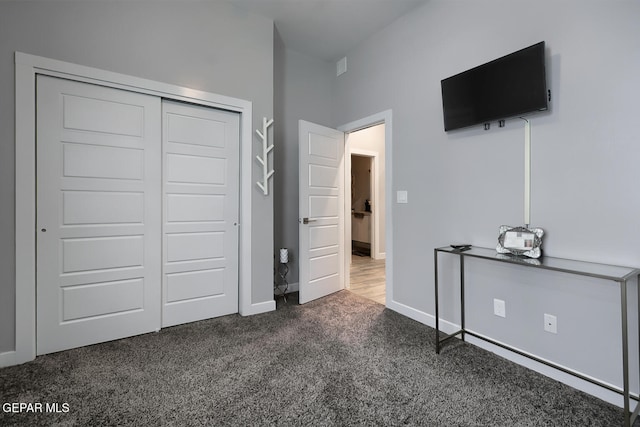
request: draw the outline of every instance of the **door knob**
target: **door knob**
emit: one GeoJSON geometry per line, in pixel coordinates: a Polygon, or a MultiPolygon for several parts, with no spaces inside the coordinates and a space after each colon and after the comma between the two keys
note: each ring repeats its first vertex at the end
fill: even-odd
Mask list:
{"type": "Polygon", "coordinates": [[[303,219],[303,224],[309,224],[310,222],[314,222],[317,220],[313,219],[310,219],[306,217],[304,218],[303,219]]]}

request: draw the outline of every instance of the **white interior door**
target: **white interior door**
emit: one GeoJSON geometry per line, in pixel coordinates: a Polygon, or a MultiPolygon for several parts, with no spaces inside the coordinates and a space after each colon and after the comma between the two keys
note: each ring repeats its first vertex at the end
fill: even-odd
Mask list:
{"type": "Polygon", "coordinates": [[[193,105],[168,101],[163,101],[163,122],[164,192],[163,197],[164,213],[163,236],[163,300],[162,327],[169,326],[238,312],[238,231],[239,195],[239,114],[193,105]]]}
{"type": "Polygon", "coordinates": [[[37,82],[37,353],[42,354],[157,330],[160,326],[161,194],[160,100],[155,97],[49,77],[39,76],[37,82]]]}
{"type": "Polygon", "coordinates": [[[342,241],[344,237],[344,167],[345,137],[343,132],[300,120],[299,125],[299,253],[299,302],[305,303],[345,288],[344,279],[345,275],[344,248],[342,241]]]}

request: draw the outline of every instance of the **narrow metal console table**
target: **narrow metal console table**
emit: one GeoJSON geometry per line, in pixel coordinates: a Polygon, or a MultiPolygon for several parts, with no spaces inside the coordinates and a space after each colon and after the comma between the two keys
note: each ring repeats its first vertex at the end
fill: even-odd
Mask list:
{"type": "MultiPolygon", "coordinates": [[[[640,269],[579,261],[550,257],[545,257],[538,259],[532,259],[497,253],[494,249],[475,247],[462,251],[448,246],[434,249],[435,295],[436,353],[439,354],[444,342],[459,335],[464,342],[466,334],[493,344],[528,358],[607,389],[623,395],[624,403],[624,426],[629,427],[636,419],[640,410],[640,404],[636,404],[635,410],[631,413],[630,408],[628,322],[627,311],[627,281],[636,276],[640,285],[640,269]],[[614,281],[619,284],[620,290],[621,312],[623,390],[568,369],[473,332],[465,329],[465,298],[464,294],[465,276],[464,260],[468,257],[519,265],[525,267],[537,268],[614,281]],[[460,258],[460,296],[461,318],[460,330],[440,339],[439,317],[438,280],[438,257],[440,253],[451,254],[460,258]]],[[[638,296],[638,305],[640,308],[640,290],[638,296]]],[[[640,315],[638,328],[640,332],[640,315]]]]}

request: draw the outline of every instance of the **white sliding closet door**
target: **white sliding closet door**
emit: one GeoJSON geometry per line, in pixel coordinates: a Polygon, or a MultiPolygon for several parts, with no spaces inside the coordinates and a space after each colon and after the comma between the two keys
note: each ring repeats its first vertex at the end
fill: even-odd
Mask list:
{"type": "Polygon", "coordinates": [[[42,354],[111,340],[156,330],[160,327],[161,275],[161,135],[161,102],[159,98],[125,91],[49,77],[39,76],[37,82],[37,353],[42,354]]]}
{"type": "Polygon", "coordinates": [[[163,200],[164,221],[163,228],[163,295],[162,326],[169,326],[238,312],[238,230],[239,194],[239,114],[183,103],[163,101],[163,185],[164,189],[163,200]]]}

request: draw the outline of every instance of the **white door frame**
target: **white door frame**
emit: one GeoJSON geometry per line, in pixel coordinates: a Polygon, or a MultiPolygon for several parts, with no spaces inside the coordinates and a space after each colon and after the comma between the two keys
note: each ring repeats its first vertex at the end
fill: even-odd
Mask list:
{"type": "Polygon", "coordinates": [[[36,134],[35,130],[36,114],[36,75],[41,74],[111,87],[241,113],[240,136],[240,220],[239,261],[239,311],[242,316],[263,312],[264,308],[251,305],[251,197],[252,181],[251,177],[252,157],[252,103],[248,101],[93,68],[32,55],[15,52],[15,148],[16,152],[15,179],[15,254],[16,258],[15,351],[1,354],[0,366],[18,364],[33,360],[36,356],[36,241],[35,232],[36,210],[36,134]]]}
{"type": "MultiPolygon", "coordinates": [[[[380,124],[385,124],[385,247],[386,259],[385,266],[386,284],[385,288],[386,298],[386,306],[390,308],[394,307],[393,292],[393,230],[392,225],[393,213],[392,182],[392,110],[387,110],[349,123],[336,128],[341,131],[347,133],[345,145],[345,153],[350,166],[350,155],[351,151],[348,134],[352,132],[380,124]]],[[[351,217],[351,207],[350,203],[345,203],[344,207],[345,223],[345,232],[343,238],[343,244],[345,248],[350,247],[351,241],[351,223],[345,219],[351,217]]],[[[350,266],[351,251],[345,250],[345,266],[350,266]]],[[[345,285],[350,284],[350,269],[345,267],[345,285]]],[[[350,181],[350,168],[345,168],[345,174],[344,179],[346,183],[350,181]]]]}

